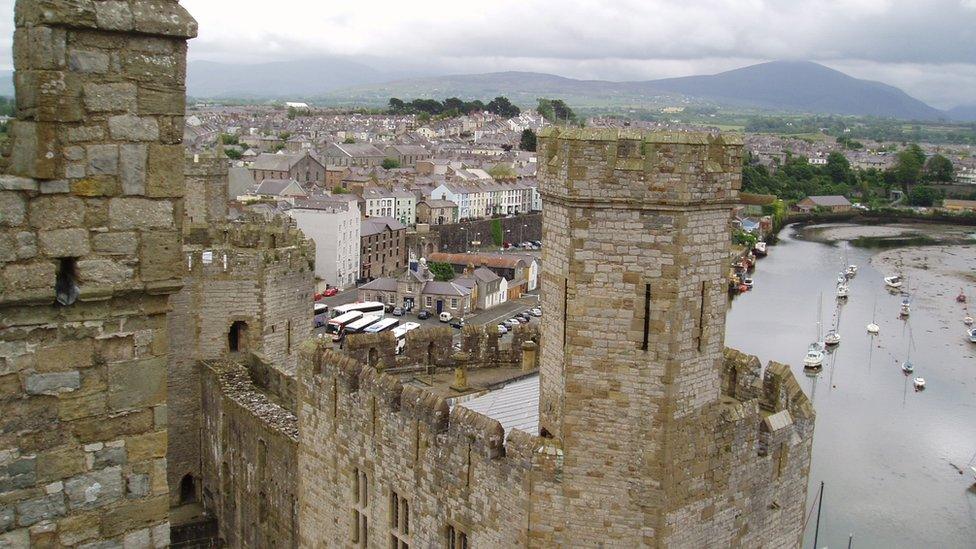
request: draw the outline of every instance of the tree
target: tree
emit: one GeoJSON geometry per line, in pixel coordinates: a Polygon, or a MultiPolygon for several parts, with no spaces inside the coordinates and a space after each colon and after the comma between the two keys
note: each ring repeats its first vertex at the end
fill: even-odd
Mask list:
{"type": "Polygon", "coordinates": [[[291,106],[289,106],[287,110],[287,118],[290,120],[294,120],[297,116],[298,112],[296,108],[291,106]]]}
{"type": "Polygon", "coordinates": [[[490,226],[492,241],[497,246],[502,246],[504,242],[504,235],[502,225],[500,219],[493,219],[490,226]]]}
{"type": "Polygon", "coordinates": [[[338,185],[333,187],[332,192],[334,194],[345,194],[349,191],[341,186],[338,185]]]}
{"type": "Polygon", "coordinates": [[[284,131],[279,134],[279,139],[283,141],[287,141],[291,136],[291,132],[284,131]]]}
{"type": "Polygon", "coordinates": [[[914,206],[931,207],[935,201],[941,198],[941,193],[937,190],[929,186],[923,185],[914,186],[908,196],[909,203],[914,206]]]}
{"type": "Polygon", "coordinates": [[[852,180],[852,174],[850,164],[846,157],[842,154],[838,152],[831,152],[828,156],[825,171],[828,176],[836,183],[846,182],[852,180]]]}
{"type": "Polygon", "coordinates": [[[224,149],[224,154],[229,158],[236,160],[240,160],[242,157],[242,151],[235,149],[224,149]]]}
{"type": "Polygon", "coordinates": [[[512,118],[518,116],[521,112],[519,108],[511,103],[507,97],[499,96],[490,101],[487,106],[487,110],[490,112],[506,118],[512,118]]]}
{"type": "Polygon", "coordinates": [[[466,105],[464,101],[456,97],[452,97],[444,100],[443,103],[443,111],[455,111],[458,113],[466,113],[466,105]]]}
{"type": "Polygon", "coordinates": [[[903,190],[907,190],[908,185],[918,182],[921,178],[924,159],[924,152],[921,159],[920,159],[917,153],[910,148],[897,153],[896,162],[891,170],[894,182],[902,186],[903,190]]]}
{"type": "Polygon", "coordinates": [[[435,276],[435,280],[444,282],[453,280],[455,277],[455,272],[453,266],[447,263],[435,262],[429,262],[427,265],[429,270],[435,276]]]}
{"type": "Polygon", "coordinates": [[[238,136],[229,134],[222,133],[220,136],[220,142],[225,145],[239,145],[239,140],[238,136]]]}
{"type": "Polygon", "coordinates": [[[522,132],[520,140],[519,149],[524,151],[535,152],[537,148],[537,134],[531,129],[527,128],[522,132]]]}
{"type": "Polygon", "coordinates": [[[406,109],[406,104],[401,99],[395,98],[390,98],[388,104],[390,113],[395,114],[403,113],[406,109]]]}
{"type": "Polygon", "coordinates": [[[955,173],[953,164],[948,158],[940,154],[936,154],[926,162],[924,167],[925,173],[925,177],[928,181],[945,182],[951,182],[954,178],[955,173]]]}
{"type": "Polygon", "coordinates": [[[384,158],[381,164],[382,168],[389,170],[399,168],[400,164],[398,160],[394,158],[384,158]]]}
{"type": "Polygon", "coordinates": [[[343,140],[343,144],[352,144],[356,142],[356,140],[352,137],[347,137],[343,140]]]}
{"type": "Polygon", "coordinates": [[[537,109],[540,114],[548,121],[555,124],[562,122],[568,124],[574,124],[578,121],[577,116],[571,108],[561,99],[555,99],[539,98],[537,109]]]}

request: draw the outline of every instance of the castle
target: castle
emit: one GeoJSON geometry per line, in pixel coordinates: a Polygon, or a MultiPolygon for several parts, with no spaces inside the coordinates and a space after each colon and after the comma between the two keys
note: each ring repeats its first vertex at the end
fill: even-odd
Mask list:
{"type": "Polygon", "coordinates": [[[182,147],[186,41],[196,35],[196,23],[175,0],[18,0],[14,46],[18,106],[0,176],[0,547],[473,547],[798,546],[801,542],[814,422],[813,408],[787,367],[724,348],[726,297],[723,284],[731,210],[740,187],[741,143],[729,136],[553,128],[539,137],[543,197],[542,328],[523,326],[503,340],[493,327],[466,326],[456,339],[452,328],[413,330],[399,355],[391,333],[351,336],[341,350],[311,335],[314,247],[288,220],[226,219],[226,164],[212,157],[185,157],[182,147]]]}

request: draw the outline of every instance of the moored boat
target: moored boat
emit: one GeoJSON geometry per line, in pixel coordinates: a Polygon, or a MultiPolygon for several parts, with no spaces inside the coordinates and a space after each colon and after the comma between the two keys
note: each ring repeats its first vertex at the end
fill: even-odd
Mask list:
{"type": "Polygon", "coordinates": [[[821,368],[825,354],[821,346],[817,343],[811,344],[803,361],[805,368],[810,369],[821,368]]]}
{"type": "Polygon", "coordinates": [[[846,299],[849,295],[849,286],[845,283],[838,283],[836,290],[836,294],[837,298],[842,299],[846,299]]]}
{"type": "Polygon", "coordinates": [[[841,336],[837,330],[832,329],[827,332],[824,337],[824,341],[825,345],[831,346],[838,345],[841,340],[841,336]]]}
{"type": "Polygon", "coordinates": [[[956,296],[956,301],[960,303],[966,303],[967,299],[965,294],[962,289],[960,289],[960,293],[956,296]]]}
{"type": "Polygon", "coordinates": [[[968,334],[970,342],[975,343],[976,343],[976,328],[973,328],[967,331],[968,334]]]}
{"type": "Polygon", "coordinates": [[[857,273],[858,267],[855,265],[851,264],[846,268],[845,272],[845,276],[848,278],[853,278],[857,273]]]}
{"type": "Polygon", "coordinates": [[[895,289],[901,288],[903,281],[902,277],[898,275],[893,276],[884,277],[884,282],[887,287],[895,289]]]}
{"type": "Polygon", "coordinates": [[[922,377],[916,377],[913,381],[916,390],[922,390],[925,388],[926,384],[925,379],[922,377]]]}
{"type": "Polygon", "coordinates": [[[906,360],[902,365],[902,369],[906,374],[910,373],[914,371],[914,367],[912,362],[910,360],[906,360]]]}
{"type": "Polygon", "coordinates": [[[765,257],[767,254],[767,243],[763,241],[758,241],[755,245],[753,249],[753,253],[754,253],[756,257],[765,257]]]}

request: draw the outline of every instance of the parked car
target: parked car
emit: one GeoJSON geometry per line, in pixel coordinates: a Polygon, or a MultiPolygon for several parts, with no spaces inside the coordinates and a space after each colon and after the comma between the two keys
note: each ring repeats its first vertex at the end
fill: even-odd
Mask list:
{"type": "Polygon", "coordinates": [[[542,246],[542,242],[538,240],[531,241],[533,244],[539,248],[543,247],[542,246]]]}
{"type": "Polygon", "coordinates": [[[503,326],[504,324],[507,328],[511,328],[516,325],[520,323],[519,322],[513,318],[511,318],[504,321],[503,322],[503,326]]]}
{"type": "Polygon", "coordinates": [[[521,312],[516,315],[516,318],[523,320],[527,322],[529,319],[529,315],[527,311],[525,312],[521,312]]]}
{"type": "Polygon", "coordinates": [[[503,324],[498,324],[497,326],[499,334],[505,335],[509,331],[507,327],[503,324]]]}
{"type": "Polygon", "coordinates": [[[404,312],[404,310],[400,307],[395,307],[392,312],[393,316],[403,316],[404,312]]]}
{"type": "Polygon", "coordinates": [[[331,287],[326,289],[323,293],[324,298],[325,297],[330,297],[334,296],[338,294],[338,288],[334,287],[331,287]]]}
{"type": "Polygon", "coordinates": [[[443,323],[446,323],[451,321],[453,317],[451,313],[446,311],[439,314],[439,321],[443,323]]]}
{"type": "Polygon", "coordinates": [[[450,324],[452,328],[459,329],[459,330],[463,328],[464,324],[463,318],[457,318],[459,319],[454,319],[450,324]]]}
{"type": "Polygon", "coordinates": [[[537,317],[541,317],[542,316],[542,312],[540,308],[537,307],[530,310],[529,313],[533,316],[537,317]]]}
{"type": "Polygon", "coordinates": [[[516,316],[515,319],[517,322],[523,324],[528,323],[528,319],[526,317],[520,316],[516,316]]]}
{"type": "Polygon", "coordinates": [[[423,320],[429,319],[431,315],[429,311],[425,310],[421,310],[417,315],[418,319],[423,320]]]}

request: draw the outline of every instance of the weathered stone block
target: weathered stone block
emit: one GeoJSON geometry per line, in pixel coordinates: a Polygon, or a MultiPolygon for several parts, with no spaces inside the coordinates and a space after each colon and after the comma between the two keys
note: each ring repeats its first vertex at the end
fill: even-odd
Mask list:
{"type": "Polygon", "coordinates": [[[58,521],[58,530],[60,543],[67,546],[73,546],[97,537],[99,534],[99,520],[96,515],[89,513],[80,513],[66,517],[58,521]]]}
{"type": "Polygon", "coordinates": [[[21,194],[12,192],[0,192],[0,226],[14,227],[24,223],[27,207],[27,203],[25,199],[21,194]]]}
{"type": "Polygon", "coordinates": [[[15,31],[14,36],[15,49],[17,50],[16,67],[17,71],[34,70],[59,70],[65,68],[66,34],[64,29],[42,26],[37,27],[20,27],[15,31]]]}
{"type": "MultiPolygon", "coordinates": [[[[134,408],[141,408],[160,404],[166,400],[166,361],[164,357],[113,363],[108,364],[109,402],[110,408],[114,410],[122,410],[134,408]]],[[[137,458],[129,456],[134,460],[137,458]]]]}
{"type": "Polygon", "coordinates": [[[22,120],[15,120],[10,123],[9,132],[12,145],[10,153],[10,161],[8,173],[39,179],[58,179],[64,171],[58,136],[58,130],[60,126],[49,122],[38,122],[22,120]]]}
{"type": "Polygon", "coordinates": [[[41,231],[38,234],[42,252],[50,257],[78,257],[89,254],[90,249],[87,229],[81,228],[72,228],[70,229],[60,229],[41,231]]]}
{"type": "Polygon", "coordinates": [[[153,545],[154,549],[161,549],[170,546],[170,524],[167,522],[153,527],[152,530],[153,545]]]}
{"type": "Polygon", "coordinates": [[[91,112],[134,112],[137,107],[137,86],[133,83],[91,83],[83,84],[84,105],[91,112]]]}
{"type": "Polygon", "coordinates": [[[148,474],[132,474],[127,477],[127,497],[132,498],[140,498],[149,495],[150,491],[150,478],[148,474]]]}
{"type": "Polygon", "coordinates": [[[67,511],[62,493],[48,495],[20,502],[16,506],[19,526],[29,526],[41,521],[46,520],[54,519],[65,515],[67,511]]]}
{"type": "Polygon", "coordinates": [[[108,54],[104,52],[96,50],[80,50],[74,49],[68,52],[68,66],[70,70],[81,73],[93,73],[102,74],[108,72],[110,64],[110,59],[108,54]]]}
{"type": "Polygon", "coordinates": [[[39,372],[63,372],[69,370],[80,370],[92,366],[94,345],[90,338],[58,344],[48,345],[38,348],[35,353],[36,367],[39,372]]]}
{"type": "Polygon", "coordinates": [[[13,526],[14,522],[14,507],[7,505],[0,505],[0,532],[5,532],[13,526]]]}
{"type": "Polygon", "coordinates": [[[109,129],[111,138],[126,141],[156,141],[159,137],[159,129],[156,120],[150,117],[141,117],[130,114],[109,117],[109,129]]]}
{"type": "Polygon", "coordinates": [[[172,202],[166,201],[161,201],[139,198],[115,198],[110,201],[109,210],[109,223],[111,228],[115,230],[148,229],[165,229],[174,227],[175,221],[172,202]]]}
{"type": "Polygon", "coordinates": [[[33,179],[8,175],[0,175],[0,190],[15,191],[35,191],[39,189],[39,182],[33,179]]]}
{"type": "Polygon", "coordinates": [[[127,52],[123,58],[123,71],[128,77],[146,82],[159,83],[166,85],[180,84],[177,78],[177,70],[178,64],[176,59],[173,55],[157,54],[151,54],[140,52],[127,52]]]}
{"type": "Polygon", "coordinates": [[[89,260],[82,260],[77,263],[77,268],[80,282],[83,284],[91,284],[109,286],[117,285],[130,280],[133,278],[133,269],[116,261],[105,259],[93,259],[89,260]]]}
{"type": "Polygon", "coordinates": [[[121,186],[117,177],[110,175],[96,175],[71,181],[70,186],[72,193],[77,196],[90,197],[115,196],[121,194],[121,186]]]}
{"type": "Polygon", "coordinates": [[[61,372],[43,374],[33,374],[27,377],[25,383],[25,389],[29,395],[57,395],[62,393],[74,391],[80,387],[80,373],[77,371],[61,372]]]}
{"type": "Polygon", "coordinates": [[[39,122],[78,122],[84,117],[81,82],[79,75],[64,71],[19,71],[16,75],[17,89],[30,89],[31,92],[18,99],[18,110],[23,111],[33,110],[34,115],[33,119],[39,122]]]}
{"type": "Polygon", "coordinates": [[[136,500],[132,500],[127,504],[110,509],[103,517],[103,533],[107,536],[116,536],[124,532],[166,521],[168,517],[168,498],[165,494],[151,498],[136,500]]]}
{"type": "Polygon", "coordinates": [[[129,461],[133,463],[158,458],[162,458],[166,456],[167,444],[167,431],[161,430],[146,434],[133,436],[126,439],[126,445],[129,461]]]}
{"type": "Polygon", "coordinates": [[[74,477],[66,481],[64,490],[67,497],[69,506],[73,510],[83,510],[99,508],[119,500],[123,494],[123,483],[121,467],[111,467],[102,470],[74,477]]]}
{"type": "Polygon", "coordinates": [[[82,199],[69,196],[42,196],[31,200],[29,218],[31,226],[41,229],[51,229],[77,227],[84,224],[85,207],[82,199]]]}
{"type": "Polygon", "coordinates": [[[94,452],[93,468],[98,469],[107,467],[124,465],[127,463],[126,450],[124,446],[117,446],[113,447],[106,447],[94,452]]]}
{"type": "Polygon", "coordinates": [[[149,165],[146,184],[146,195],[152,197],[178,197],[183,196],[185,183],[183,174],[184,156],[184,148],[180,145],[168,145],[154,144],[149,146],[149,165]]]}
{"type": "Polygon", "coordinates": [[[44,483],[55,481],[82,473],[85,469],[85,454],[79,447],[67,447],[40,453],[37,457],[37,482],[44,483]]]}
{"type": "Polygon", "coordinates": [[[133,3],[132,10],[135,30],[152,35],[160,35],[188,39],[196,36],[198,28],[196,22],[184,8],[177,3],[163,0],[139,0],[133,3]]]}
{"type": "Polygon", "coordinates": [[[138,411],[125,413],[109,417],[99,417],[85,418],[72,423],[72,431],[81,443],[110,440],[116,439],[122,436],[145,432],[152,428],[152,414],[150,410],[140,410],[138,411]]]}
{"type": "Polygon", "coordinates": [[[186,101],[185,100],[185,88],[175,86],[170,88],[152,88],[145,86],[139,90],[138,101],[139,113],[145,115],[163,115],[178,116],[182,117],[185,112],[186,101]]]}
{"type": "Polygon", "coordinates": [[[16,246],[17,259],[29,259],[35,257],[37,253],[36,233],[23,231],[17,233],[15,238],[16,246]]]}
{"type": "Polygon", "coordinates": [[[58,194],[70,192],[70,183],[66,180],[62,179],[60,180],[48,180],[40,182],[40,192],[43,194],[58,194]]]}
{"type": "Polygon", "coordinates": [[[92,236],[91,241],[91,245],[93,250],[99,253],[110,255],[135,255],[138,247],[139,239],[135,232],[109,232],[107,233],[99,233],[92,236]]]}
{"type": "Polygon", "coordinates": [[[11,531],[4,534],[0,534],[0,547],[15,549],[26,548],[30,546],[30,538],[29,531],[26,527],[20,529],[11,531]]]}
{"type": "Polygon", "coordinates": [[[96,19],[99,28],[110,30],[127,31],[133,29],[133,18],[131,10],[127,2],[120,0],[106,0],[95,3],[96,19]]]}
{"type": "Polygon", "coordinates": [[[146,168],[148,156],[148,150],[145,144],[123,144],[120,150],[121,172],[121,179],[123,192],[127,195],[141,195],[145,194],[146,188],[146,168]]]}
{"type": "Polygon", "coordinates": [[[68,128],[65,133],[67,141],[72,142],[87,142],[100,141],[104,139],[104,131],[101,126],[77,126],[68,128]]]}
{"type": "Polygon", "coordinates": [[[88,175],[118,175],[119,161],[119,150],[117,145],[110,145],[102,144],[100,145],[90,145],[86,147],[88,162],[88,175]]]}
{"type": "Polygon", "coordinates": [[[140,253],[140,276],[144,282],[173,279],[181,277],[183,269],[179,234],[175,232],[155,232],[143,234],[142,247],[140,253]]]}

